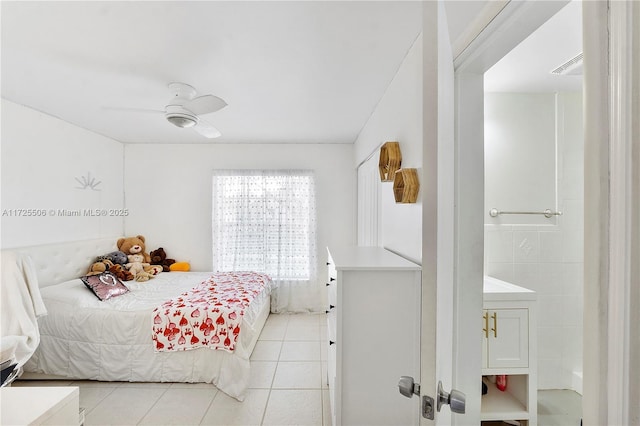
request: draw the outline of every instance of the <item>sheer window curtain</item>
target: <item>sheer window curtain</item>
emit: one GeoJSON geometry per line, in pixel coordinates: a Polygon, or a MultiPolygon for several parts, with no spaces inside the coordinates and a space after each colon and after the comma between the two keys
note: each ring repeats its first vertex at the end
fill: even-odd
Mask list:
{"type": "Polygon", "coordinates": [[[231,271],[250,270],[270,274],[275,284],[271,300],[271,311],[275,313],[317,311],[321,305],[320,291],[317,280],[315,186],[313,171],[285,170],[220,170],[213,173],[212,200],[213,269],[217,271],[231,271]]]}

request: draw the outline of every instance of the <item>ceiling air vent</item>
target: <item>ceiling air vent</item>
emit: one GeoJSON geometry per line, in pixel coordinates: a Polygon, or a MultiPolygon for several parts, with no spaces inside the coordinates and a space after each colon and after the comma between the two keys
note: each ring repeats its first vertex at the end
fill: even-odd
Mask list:
{"type": "Polygon", "coordinates": [[[551,74],[560,75],[582,75],[583,57],[583,52],[577,55],[551,71],[550,72],[551,74]]]}

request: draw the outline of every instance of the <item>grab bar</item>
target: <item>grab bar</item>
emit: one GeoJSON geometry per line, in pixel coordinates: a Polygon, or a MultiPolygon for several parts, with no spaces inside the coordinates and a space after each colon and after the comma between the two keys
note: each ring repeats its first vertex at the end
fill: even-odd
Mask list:
{"type": "Polygon", "coordinates": [[[558,211],[554,212],[549,209],[547,209],[541,212],[535,212],[505,211],[501,211],[495,208],[492,208],[489,213],[491,217],[496,217],[503,214],[536,214],[543,215],[547,218],[551,218],[553,216],[557,216],[562,215],[562,211],[558,211]]]}

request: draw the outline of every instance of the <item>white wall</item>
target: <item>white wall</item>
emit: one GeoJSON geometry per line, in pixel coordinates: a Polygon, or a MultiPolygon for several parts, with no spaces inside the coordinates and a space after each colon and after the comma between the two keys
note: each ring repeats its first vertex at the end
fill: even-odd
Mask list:
{"type": "Polygon", "coordinates": [[[556,210],[556,185],[557,181],[555,111],[556,98],[554,93],[485,93],[485,209],[484,214],[486,223],[515,224],[555,224],[555,218],[548,219],[543,216],[517,215],[502,215],[495,218],[490,217],[489,212],[492,208],[505,211],[533,211],[556,210]]]}
{"type": "Polygon", "coordinates": [[[122,210],[123,204],[123,145],[116,141],[80,128],[64,121],[3,99],[1,103],[1,167],[1,247],[5,248],[121,235],[124,228],[124,218],[120,216],[109,216],[110,211],[122,210]],[[88,181],[101,182],[94,188],[78,189],[83,178],[88,181]],[[89,216],[84,209],[107,210],[107,216],[89,216]],[[33,209],[37,217],[29,216],[21,209],[33,209]],[[68,214],[79,214],[79,216],[63,216],[62,209],[68,214]]]}
{"type": "MultiPolygon", "coordinates": [[[[535,290],[538,295],[538,358],[539,387],[543,389],[564,388],[580,389],[581,383],[573,378],[573,371],[582,372],[583,251],[583,226],[584,198],[583,194],[584,156],[584,142],[582,126],[582,93],[560,93],[558,97],[557,133],[558,151],[558,207],[564,214],[557,219],[557,225],[500,225],[486,224],[485,229],[485,274],[535,290]]],[[[514,188],[526,193],[528,188],[514,188]]]]}
{"type": "Polygon", "coordinates": [[[126,175],[125,190],[126,204],[131,213],[126,222],[125,235],[143,234],[146,238],[149,250],[162,246],[170,257],[191,263],[192,270],[206,271],[212,269],[212,230],[211,221],[212,199],[212,170],[217,169],[308,169],[315,171],[316,190],[318,263],[319,279],[324,280],[322,273],[325,269],[326,247],[330,245],[354,245],[356,236],[355,214],[356,208],[356,175],[353,163],[353,144],[251,144],[171,145],[157,144],[153,145],[126,145],[125,150],[125,165],[126,175]]]}
{"type": "MultiPolygon", "coordinates": [[[[356,167],[372,153],[374,157],[371,161],[377,161],[380,145],[387,141],[398,141],[402,154],[402,167],[418,169],[419,178],[422,182],[422,44],[423,38],[419,37],[409,51],[397,73],[382,98],[355,142],[355,161],[356,167]]],[[[392,250],[416,262],[421,263],[422,255],[422,200],[420,195],[415,204],[395,204],[391,182],[381,182],[377,183],[382,186],[380,194],[381,209],[379,219],[379,227],[381,235],[378,236],[379,245],[392,250]]]]}

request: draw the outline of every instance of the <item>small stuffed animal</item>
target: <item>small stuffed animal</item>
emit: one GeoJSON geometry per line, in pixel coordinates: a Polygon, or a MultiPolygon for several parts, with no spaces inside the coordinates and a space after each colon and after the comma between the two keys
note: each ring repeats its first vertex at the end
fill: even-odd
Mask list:
{"type": "Polygon", "coordinates": [[[162,266],[163,272],[170,272],[170,266],[176,262],[174,259],[168,259],[165,250],[161,247],[157,249],[150,252],[150,259],[151,257],[150,264],[153,265],[157,265],[162,266]]]}
{"type": "Polygon", "coordinates": [[[109,268],[109,271],[119,278],[122,281],[129,281],[134,279],[134,278],[133,274],[122,265],[120,264],[115,264],[109,268]]]}
{"type": "Polygon", "coordinates": [[[114,264],[118,264],[123,265],[127,263],[128,261],[127,256],[128,255],[121,251],[113,251],[115,252],[108,253],[104,255],[98,256],[97,260],[95,261],[99,262],[106,259],[110,261],[114,264]]]}
{"type": "Polygon", "coordinates": [[[108,270],[109,270],[109,268],[113,266],[113,263],[109,260],[105,259],[103,260],[94,262],[90,267],[86,275],[87,276],[95,275],[100,274],[108,270]]]}
{"type": "Polygon", "coordinates": [[[132,254],[140,254],[144,257],[142,263],[148,264],[144,267],[144,271],[152,275],[156,275],[160,272],[162,272],[162,267],[158,265],[150,265],[150,255],[145,250],[145,237],[141,235],[136,235],[138,236],[118,239],[117,244],[118,250],[124,253],[128,256],[132,254]]]}
{"type": "Polygon", "coordinates": [[[186,262],[175,262],[170,266],[170,270],[173,271],[187,272],[190,271],[190,263],[186,262]]]}
{"type": "Polygon", "coordinates": [[[151,278],[153,278],[153,274],[146,272],[144,268],[150,265],[144,261],[144,257],[141,253],[128,255],[128,262],[125,266],[131,274],[133,274],[135,281],[142,282],[147,281],[151,278]]]}

